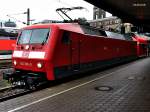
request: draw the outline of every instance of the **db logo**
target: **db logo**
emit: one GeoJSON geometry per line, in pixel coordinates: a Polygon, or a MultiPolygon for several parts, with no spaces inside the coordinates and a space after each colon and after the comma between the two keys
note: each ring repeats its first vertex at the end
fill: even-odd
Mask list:
{"type": "Polygon", "coordinates": [[[29,52],[23,52],[22,56],[24,57],[28,57],[29,56],[29,52]]]}

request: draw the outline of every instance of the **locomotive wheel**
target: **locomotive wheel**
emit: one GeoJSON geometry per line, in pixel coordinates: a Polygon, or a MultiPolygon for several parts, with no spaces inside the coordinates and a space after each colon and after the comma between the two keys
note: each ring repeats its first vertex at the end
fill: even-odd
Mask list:
{"type": "Polygon", "coordinates": [[[37,88],[38,84],[36,80],[32,77],[27,77],[25,82],[26,84],[26,88],[31,90],[35,90],[37,88]]]}

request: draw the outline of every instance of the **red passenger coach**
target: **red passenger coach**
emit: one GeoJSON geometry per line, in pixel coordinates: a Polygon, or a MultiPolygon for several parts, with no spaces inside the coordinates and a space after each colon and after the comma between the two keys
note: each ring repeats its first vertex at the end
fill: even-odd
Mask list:
{"type": "Polygon", "coordinates": [[[145,39],[147,38],[144,38],[140,35],[136,33],[131,33],[133,40],[137,42],[137,56],[140,57],[147,56],[148,40],[145,39]]]}
{"type": "MultiPolygon", "coordinates": [[[[124,62],[133,59],[137,58],[136,49],[136,43],[131,39],[129,40],[124,37],[119,37],[118,35],[114,35],[114,37],[108,36],[106,32],[101,30],[94,29],[88,26],[83,25],[79,25],[78,23],[55,23],[50,24],[45,24],[29,26],[22,29],[22,31],[19,36],[17,44],[13,54],[13,64],[16,71],[14,74],[4,76],[7,78],[14,77],[13,79],[21,80],[25,80],[25,83],[28,83],[28,85],[35,85],[40,82],[44,80],[51,80],[60,79],[60,78],[79,73],[99,68],[101,68],[115,64],[124,62]]],[[[111,32],[108,33],[111,34],[111,32]]]]}
{"type": "Polygon", "coordinates": [[[1,36],[0,39],[0,50],[7,50],[5,51],[9,50],[13,50],[14,48],[14,46],[16,42],[16,40],[5,39],[1,39],[1,36]]]}
{"type": "Polygon", "coordinates": [[[0,60],[9,59],[11,59],[11,55],[16,43],[17,34],[17,30],[16,32],[13,32],[9,33],[11,32],[6,32],[4,28],[1,28],[0,31],[0,60]]]}

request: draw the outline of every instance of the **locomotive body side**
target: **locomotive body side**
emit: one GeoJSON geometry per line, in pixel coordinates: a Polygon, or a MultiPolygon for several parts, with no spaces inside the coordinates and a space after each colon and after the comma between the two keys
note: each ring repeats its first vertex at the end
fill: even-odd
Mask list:
{"type": "Polygon", "coordinates": [[[101,36],[87,35],[74,32],[66,31],[64,30],[62,35],[59,39],[55,49],[54,56],[54,74],[56,78],[60,78],[75,74],[81,72],[92,70],[98,68],[102,68],[111,65],[123,62],[131,59],[135,59],[137,57],[136,52],[136,42],[132,41],[120,40],[118,39],[108,38],[104,36],[101,36]],[[63,38],[67,37],[66,38],[66,39],[63,38]]]}

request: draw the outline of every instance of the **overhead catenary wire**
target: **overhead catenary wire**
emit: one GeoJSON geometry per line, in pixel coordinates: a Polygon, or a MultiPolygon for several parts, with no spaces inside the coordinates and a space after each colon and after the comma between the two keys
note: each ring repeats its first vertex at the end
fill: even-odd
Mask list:
{"type": "Polygon", "coordinates": [[[14,17],[13,17],[9,15],[5,15],[8,17],[13,19],[18,22],[25,24],[27,24],[27,23],[19,20],[14,17]]]}

